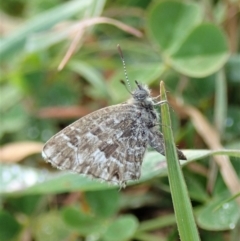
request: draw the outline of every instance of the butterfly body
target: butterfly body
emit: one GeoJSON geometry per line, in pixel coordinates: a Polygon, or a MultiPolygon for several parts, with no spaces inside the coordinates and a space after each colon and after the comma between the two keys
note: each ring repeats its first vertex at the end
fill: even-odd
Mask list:
{"type": "MultiPolygon", "coordinates": [[[[160,104],[154,102],[147,87],[137,83],[137,89],[132,93],[132,98],[128,101],[121,104],[111,106],[101,109],[83,117],[65,128],[50,139],[45,145],[42,152],[43,158],[54,166],[58,168],[84,174],[124,187],[129,180],[136,180],[140,178],[142,161],[148,144],[161,154],[165,155],[164,142],[163,137],[158,128],[158,115],[153,105],[160,104]]],[[[186,159],[185,155],[177,149],[179,158],[186,159]]]]}

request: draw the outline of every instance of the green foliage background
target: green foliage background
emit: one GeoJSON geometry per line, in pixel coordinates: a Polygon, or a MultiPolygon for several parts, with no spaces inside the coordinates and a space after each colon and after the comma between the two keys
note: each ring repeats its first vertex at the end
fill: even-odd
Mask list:
{"type": "Polygon", "coordinates": [[[133,87],[135,79],[150,86],[155,97],[159,94],[159,81],[164,80],[171,104],[176,111],[171,111],[172,127],[178,147],[185,150],[188,161],[182,162],[184,178],[186,182],[201,240],[237,240],[240,235],[239,187],[231,188],[234,173],[240,176],[240,98],[239,9],[238,1],[143,1],[120,1],[94,0],[84,1],[38,0],[32,1],[13,0],[2,2],[0,15],[2,20],[0,51],[1,63],[0,88],[0,111],[1,117],[0,130],[1,144],[0,157],[1,165],[0,169],[1,179],[0,240],[57,240],[102,240],[106,241],[139,240],[153,241],[158,240],[179,240],[168,181],[165,157],[151,150],[145,156],[142,169],[142,176],[139,182],[132,183],[124,190],[75,174],[56,171],[42,160],[40,152],[42,144],[58,131],[75,120],[97,109],[124,101],[129,98],[129,94],[119,81],[124,78],[123,68],[116,46],[120,44],[123,52],[130,81],[133,87]],[[228,181],[224,178],[215,158],[218,153],[230,158],[231,168],[228,181]],[[78,33],[81,34],[74,49],[74,53],[62,70],[58,72],[58,67],[78,33]],[[206,134],[206,123],[199,120],[196,126],[190,114],[186,112],[187,107],[197,110],[206,120],[213,132],[206,134]],[[221,150],[211,151],[211,133],[218,133],[221,150]]]}

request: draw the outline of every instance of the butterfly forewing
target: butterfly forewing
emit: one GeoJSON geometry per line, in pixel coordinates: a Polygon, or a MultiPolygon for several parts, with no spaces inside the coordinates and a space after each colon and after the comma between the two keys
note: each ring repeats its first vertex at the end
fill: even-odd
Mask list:
{"type": "Polygon", "coordinates": [[[43,157],[48,161],[58,168],[68,170],[93,176],[121,186],[125,185],[126,181],[131,180],[139,179],[141,170],[141,165],[148,141],[148,135],[146,123],[140,119],[142,108],[132,104],[120,104],[113,106],[107,107],[92,113],[80,119],[67,127],[51,138],[46,144],[43,149],[43,157]]]}

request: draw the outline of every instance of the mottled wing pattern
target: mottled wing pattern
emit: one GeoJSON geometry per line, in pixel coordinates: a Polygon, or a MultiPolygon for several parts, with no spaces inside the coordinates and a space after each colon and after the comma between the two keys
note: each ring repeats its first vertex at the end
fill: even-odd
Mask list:
{"type": "Polygon", "coordinates": [[[118,104],[120,105],[111,106],[92,113],[80,119],[67,127],[51,138],[46,144],[43,149],[43,155],[44,159],[50,162],[54,166],[60,169],[70,170],[75,172],[89,175],[124,187],[127,180],[132,180],[139,179],[141,170],[141,165],[148,141],[148,132],[144,122],[141,121],[141,108],[131,104],[118,104]]]}
{"type": "MultiPolygon", "coordinates": [[[[149,129],[148,136],[148,144],[154,149],[161,154],[165,156],[165,150],[164,139],[162,133],[155,127],[151,129],[149,129]]],[[[186,160],[186,158],[184,154],[177,148],[176,147],[177,154],[179,159],[184,160],[186,160]]]]}

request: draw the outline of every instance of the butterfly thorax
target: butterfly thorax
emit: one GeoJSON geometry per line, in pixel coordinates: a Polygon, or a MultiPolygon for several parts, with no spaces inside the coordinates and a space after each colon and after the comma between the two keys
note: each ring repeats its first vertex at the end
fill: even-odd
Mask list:
{"type": "Polygon", "coordinates": [[[132,99],[129,100],[128,103],[131,103],[137,106],[141,111],[141,116],[139,117],[141,120],[141,121],[145,122],[148,127],[150,128],[156,126],[158,121],[156,109],[155,111],[154,107],[154,103],[152,98],[150,94],[150,91],[147,86],[141,85],[142,84],[137,84],[138,88],[132,92],[132,99]]]}

